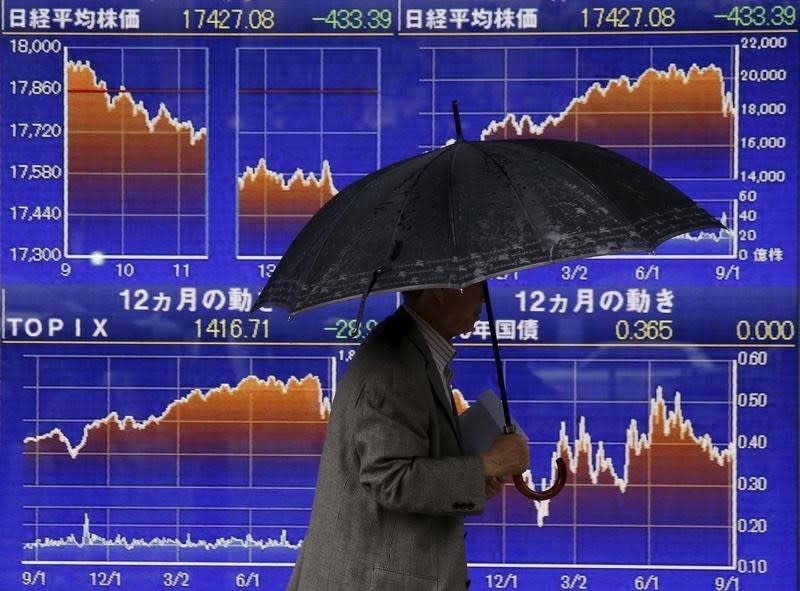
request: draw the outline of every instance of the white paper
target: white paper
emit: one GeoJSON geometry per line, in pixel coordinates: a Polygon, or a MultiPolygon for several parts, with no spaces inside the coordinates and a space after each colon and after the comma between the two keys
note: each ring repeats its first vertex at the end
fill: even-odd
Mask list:
{"type": "MultiPolygon", "coordinates": [[[[478,455],[488,450],[495,438],[502,433],[505,422],[502,403],[492,390],[486,390],[479,397],[468,409],[459,416],[459,420],[464,450],[466,455],[478,455]]],[[[527,436],[512,416],[512,423],[515,427],[517,433],[527,436]]]]}

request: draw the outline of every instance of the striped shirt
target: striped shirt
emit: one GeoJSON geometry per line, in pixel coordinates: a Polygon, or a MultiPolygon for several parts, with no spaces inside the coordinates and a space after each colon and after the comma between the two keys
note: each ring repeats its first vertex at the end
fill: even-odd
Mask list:
{"type": "MultiPolygon", "coordinates": [[[[423,319],[411,308],[405,304],[402,304],[403,308],[415,321],[430,351],[442,381],[446,393],[452,393],[451,381],[453,376],[453,372],[449,365],[456,354],[456,350],[450,342],[441,335],[423,319]]],[[[449,396],[451,405],[453,404],[452,395],[449,396]]]]}

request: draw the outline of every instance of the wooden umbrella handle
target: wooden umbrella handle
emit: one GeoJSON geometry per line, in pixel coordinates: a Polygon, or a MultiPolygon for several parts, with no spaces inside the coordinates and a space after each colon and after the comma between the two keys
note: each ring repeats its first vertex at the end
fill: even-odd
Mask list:
{"type": "MultiPolygon", "coordinates": [[[[564,488],[567,478],[567,473],[566,466],[563,459],[559,457],[555,460],[557,469],[555,483],[548,489],[538,492],[528,487],[521,474],[514,475],[513,479],[516,489],[523,495],[535,501],[541,501],[550,499],[554,497],[564,488]]],[[[512,434],[517,431],[514,425],[507,424],[503,429],[503,433],[508,434],[512,434]]]]}
{"type": "Polygon", "coordinates": [[[567,470],[563,459],[559,457],[556,461],[557,470],[555,482],[551,487],[545,490],[538,492],[528,487],[521,474],[512,476],[514,483],[517,490],[526,497],[536,501],[541,501],[550,499],[556,496],[562,490],[566,483],[567,477],[567,470]]]}

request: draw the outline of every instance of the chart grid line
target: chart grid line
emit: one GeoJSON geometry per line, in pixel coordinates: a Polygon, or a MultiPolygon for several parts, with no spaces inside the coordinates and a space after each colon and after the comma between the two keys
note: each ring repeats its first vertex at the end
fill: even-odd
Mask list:
{"type": "Polygon", "coordinates": [[[236,254],[238,260],[279,260],[300,225],[341,187],[339,179],[360,178],[374,170],[372,166],[363,171],[341,171],[324,154],[335,151],[345,137],[364,138],[379,167],[381,160],[381,55],[379,47],[309,47],[298,48],[277,47],[261,48],[236,48],[237,195],[236,254]],[[328,95],[346,97],[362,95],[375,95],[375,125],[363,130],[355,115],[342,108],[345,123],[332,123],[328,95]],[[336,66],[337,52],[347,52],[366,60],[374,70],[369,72],[370,82],[361,84],[348,82],[337,87],[340,73],[336,66]],[[309,125],[297,131],[291,129],[297,116],[279,97],[298,93],[317,96],[313,106],[304,103],[296,108],[309,114],[309,125]],[[286,82],[287,69],[272,67],[283,62],[291,63],[293,68],[303,63],[312,71],[316,81],[308,87],[302,82],[286,82]],[[260,129],[254,129],[243,124],[243,113],[248,111],[242,97],[259,94],[260,129]],[[242,88],[242,69],[259,70],[265,90],[242,88]],[[257,161],[243,162],[243,154],[260,151],[262,155],[257,161]],[[341,130],[340,125],[353,128],[341,130]],[[308,142],[297,141],[307,138],[308,142]]]}
{"type": "Polygon", "coordinates": [[[122,46],[103,48],[71,45],[63,49],[64,87],[63,113],[64,129],[63,155],[65,166],[64,181],[63,252],[66,259],[88,259],[96,264],[115,259],[144,260],[180,259],[205,260],[209,255],[208,182],[208,48],[147,48],[122,46]],[[69,113],[94,114],[97,103],[71,103],[70,96],[83,89],[70,87],[73,72],[89,69],[98,88],[86,95],[103,97],[118,109],[128,100],[135,112],[120,118],[116,130],[102,129],[102,116],[100,122],[84,117],[92,129],[78,129],[68,124],[69,113]],[[156,87],[128,82],[129,68],[128,60],[131,52],[171,52],[174,58],[175,84],[170,87],[156,87]],[[184,121],[184,67],[188,61],[202,66],[201,83],[191,91],[202,96],[202,109],[184,121]],[[170,171],[159,170],[164,164],[151,165],[140,146],[149,144],[149,138],[164,138],[150,151],[166,150],[177,168],[170,171]],[[91,138],[110,137],[111,150],[92,159],[95,170],[81,170],[80,163],[88,158],[91,138]],[[143,101],[136,102],[136,91],[170,95],[159,103],[164,111],[154,111],[152,105],[145,107],[143,101]],[[126,121],[127,116],[134,117],[142,107],[149,130],[130,129],[126,121]],[[164,192],[161,202],[154,204],[143,198],[147,188],[157,186],[164,192]],[[136,221],[148,218],[166,230],[145,236],[147,226],[136,221]],[[187,159],[183,141],[202,142],[202,148],[187,159]],[[175,129],[168,131],[152,129],[161,116],[168,119],[175,129]],[[88,179],[104,177],[118,180],[116,186],[88,179]],[[108,199],[99,202],[102,186],[107,188],[108,199]],[[118,84],[107,84],[104,80],[113,79],[116,71],[119,76],[118,84]],[[92,219],[104,219],[103,225],[90,225],[92,219]],[[203,172],[183,170],[202,165],[203,172]],[[187,180],[202,177],[202,185],[187,180]],[[169,133],[174,133],[175,143],[169,142],[169,133]],[[129,138],[141,138],[129,146],[129,138]],[[196,209],[186,214],[187,205],[196,209]],[[77,140],[82,136],[87,137],[89,142],[77,140]],[[83,70],[74,69],[81,63],[83,70]]]}
{"type": "MultiPolygon", "coordinates": [[[[516,389],[517,397],[522,396],[523,400],[512,400],[512,405],[546,408],[554,404],[565,403],[572,408],[570,440],[576,439],[583,428],[585,413],[593,414],[592,408],[619,406],[623,417],[631,411],[635,415],[633,404],[644,410],[652,403],[651,398],[654,387],[662,383],[663,377],[656,376],[683,375],[690,362],[685,359],[668,355],[662,358],[642,356],[632,359],[588,359],[584,357],[562,358],[512,356],[503,360],[505,373],[516,381],[519,370],[529,368],[535,373],[546,368],[561,372],[554,364],[560,364],[566,371],[564,378],[568,384],[568,397],[561,399],[546,394],[538,396],[516,389]],[[610,400],[586,389],[599,378],[590,376],[611,376],[622,370],[639,374],[647,393],[636,390],[640,398],[633,397],[610,400]]],[[[515,558],[520,553],[516,546],[510,546],[518,531],[538,531],[542,528],[553,532],[569,530],[571,539],[569,561],[574,566],[593,563],[586,560],[586,543],[584,537],[590,532],[617,525],[615,521],[586,519],[586,494],[595,495],[604,490],[617,495],[618,483],[578,481],[570,483],[572,511],[568,523],[552,516],[539,525],[527,522],[509,503],[519,503],[510,487],[506,486],[499,497],[498,518],[478,524],[468,522],[466,527],[474,532],[499,530],[498,562],[492,564],[497,567],[506,567],[517,562],[515,558]]],[[[264,482],[256,481],[255,461],[259,458],[272,457],[280,458],[319,457],[319,454],[300,453],[296,450],[270,454],[255,448],[255,427],[262,423],[255,419],[253,400],[249,399],[246,409],[246,417],[238,423],[246,427],[246,446],[241,452],[231,451],[221,454],[207,450],[185,450],[177,446],[175,452],[159,454],[154,450],[131,453],[119,449],[114,453],[122,457],[175,457],[177,461],[199,457],[220,457],[241,458],[246,464],[246,476],[242,486],[230,484],[221,487],[197,486],[183,480],[179,469],[171,486],[141,484],[132,486],[107,480],[105,485],[54,484],[46,480],[30,487],[36,490],[66,490],[77,488],[89,491],[117,490],[124,489],[132,491],[161,490],[187,491],[194,490],[224,490],[232,493],[236,490],[267,493],[292,490],[312,492],[314,487],[263,486],[264,482]]],[[[670,568],[659,555],[654,555],[653,538],[654,532],[676,532],[681,534],[690,522],[656,522],[653,518],[657,491],[703,491],[721,491],[730,500],[732,493],[730,483],[687,484],[654,480],[652,458],[648,458],[646,482],[628,482],[627,489],[630,495],[641,489],[646,500],[642,522],[624,524],[618,531],[643,532],[645,547],[641,565],[656,568],[670,568]]],[[[158,538],[157,530],[168,530],[174,532],[175,540],[184,540],[185,532],[213,530],[217,522],[194,518],[187,522],[186,516],[191,506],[176,506],[171,520],[147,522],[120,512],[129,511],[147,506],[133,503],[129,506],[105,507],[103,530],[107,543],[104,554],[106,564],[116,564],[114,539],[132,539],[125,529],[135,528],[154,532],[144,540],[158,538]]],[[[127,389],[122,391],[134,394],[137,385],[125,382],[119,372],[133,366],[139,356],[132,357],[125,355],[62,355],[60,354],[28,354],[35,368],[37,364],[43,372],[42,363],[47,362],[49,368],[54,363],[60,364],[72,359],[72,363],[90,363],[95,359],[103,364],[105,409],[109,414],[115,405],[110,397],[115,391],[115,383],[122,382],[127,389]]],[[[142,355],[141,360],[150,359],[157,363],[170,362],[174,370],[175,380],[171,385],[165,384],[172,392],[175,400],[189,388],[183,377],[192,375],[194,365],[183,365],[187,363],[209,365],[214,359],[231,362],[226,356],[191,355],[142,355]]],[[[688,396],[684,407],[691,417],[694,413],[688,409],[708,407],[715,417],[719,414],[716,408],[726,407],[726,416],[731,417],[730,389],[734,386],[728,376],[732,362],[727,359],[703,361],[703,367],[716,367],[714,374],[724,375],[726,394],[721,390],[710,398],[698,395],[688,396]]],[[[268,511],[285,511],[285,507],[265,508],[266,513],[258,513],[255,507],[244,504],[246,540],[258,540],[259,532],[267,532],[272,537],[276,528],[299,532],[303,530],[302,523],[281,521],[280,525],[268,518],[268,511]]],[[[48,527],[77,531],[86,527],[69,520],[59,520],[59,508],[57,504],[47,515],[35,511],[26,522],[37,539],[48,534],[48,527]]],[[[293,355],[265,356],[240,355],[233,358],[242,362],[241,367],[250,375],[257,373],[263,362],[258,360],[293,360],[293,355]]],[[[456,376],[472,374],[468,369],[471,365],[478,368],[489,363],[488,359],[471,357],[457,358],[456,376]]],[[[598,441],[617,456],[626,448],[624,441],[609,439],[613,429],[597,433],[598,441]]],[[[728,540],[732,539],[732,521],[691,524],[699,531],[727,531],[728,540]]],[[[337,364],[335,359],[325,355],[311,357],[327,361],[320,369],[328,384],[333,385],[337,364]]],[[[247,565],[262,563],[262,554],[256,553],[255,541],[242,544],[247,565]]],[[[690,441],[652,441],[652,449],[665,448],[693,448],[690,441]]],[[[171,544],[173,564],[192,560],[187,547],[175,547],[171,544]]],[[[541,440],[533,436],[531,440],[531,449],[553,449],[553,440],[541,440]]],[[[730,436],[716,433],[715,445],[724,445],[730,436]]],[[[34,392],[42,391],[52,379],[52,375],[48,381],[32,387],[34,392]]],[[[72,505],[72,510],[92,512],[90,506],[72,505]]],[[[294,513],[301,515],[310,510],[310,504],[307,508],[295,506],[294,513]]],[[[216,534],[207,533],[201,534],[225,538],[225,532],[235,529],[225,529],[216,534]]],[[[109,445],[102,452],[107,461],[112,456],[109,445]]],[[[183,415],[176,416],[178,424],[188,427],[183,415]]],[[[40,549],[30,555],[35,560],[42,561],[40,549]]],[[[237,521],[226,520],[226,528],[235,528],[237,521]]],[[[726,568],[727,561],[720,560],[714,568],[726,568]]],[[[225,424],[225,417],[215,417],[213,423],[225,424]]],[[[43,425],[40,417],[36,417],[39,422],[35,423],[38,432],[43,425]]],[[[84,454],[87,459],[92,457],[93,452],[88,451],[84,454]]],[[[65,391],[66,384],[62,381],[57,384],[65,391]]],[[[515,415],[523,419],[526,415],[517,411],[515,415]]],[[[47,422],[58,421],[56,417],[48,417],[47,422]]],[[[647,427],[642,427],[641,433],[651,432],[647,427]]],[[[539,565],[543,567],[552,567],[551,562],[539,565]]],[[[150,388],[159,388],[158,384],[150,383],[150,388]]],[[[79,424],[79,419],[73,417],[73,424],[79,424]]],[[[328,386],[329,396],[333,396],[332,388],[328,386]]],[[[165,507],[152,507],[155,512],[165,507]]],[[[201,539],[192,534],[192,540],[201,539]]],[[[733,556],[729,547],[728,557],[733,556]]],[[[274,421],[279,425],[286,421],[274,421]]],[[[131,564],[127,559],[121,563],[131,564]]],[[[88,385],[92,381],[82,380],[88,385]]],[[[72,565],[76,561],[66,561],[72,565]]]]}

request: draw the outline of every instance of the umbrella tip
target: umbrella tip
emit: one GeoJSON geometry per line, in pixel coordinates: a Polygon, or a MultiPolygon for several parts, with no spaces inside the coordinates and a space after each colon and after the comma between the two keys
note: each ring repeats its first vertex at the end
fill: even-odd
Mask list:
{"type": "Polygon", "coordinates": [[[452,109],[453,113],[456,132],[458,142],[464,141],[461,125],[460,115],[457,100],[452,100],[452,109]]]}

